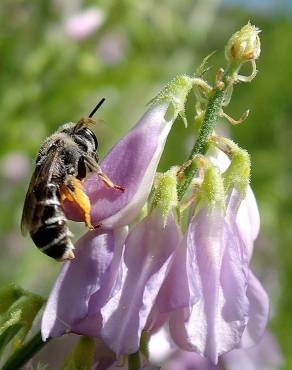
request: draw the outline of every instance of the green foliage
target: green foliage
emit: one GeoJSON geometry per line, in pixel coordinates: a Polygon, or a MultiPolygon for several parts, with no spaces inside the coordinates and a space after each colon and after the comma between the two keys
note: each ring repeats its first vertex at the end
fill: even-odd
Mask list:
{"type": "Polygon", "coordinates": [[[11,283],[9,286],[3,287],[0,291],[0,358],[6,346],[13,340],[13,349],[15,350],[21,347],[23,342],[31,328],[36,316],[41,308],[45,301],[42,297],[31,293],[11,283]]]}

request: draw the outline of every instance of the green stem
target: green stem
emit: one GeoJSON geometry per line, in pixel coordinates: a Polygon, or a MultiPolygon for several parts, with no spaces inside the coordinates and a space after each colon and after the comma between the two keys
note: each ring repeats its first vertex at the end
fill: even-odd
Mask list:
{"type": "Polygon", "coordinates": [[[138,352],[128,355],[128,370],[139,370],[141,366],[140,363],[140,358],[139,351],[136,351],[138,352]]]}
{"type": "Polygon", "coordinates": [[[23,367],[40,349],[48,343],[48,341],[44,342],[42,340],[41,333],[39,332],[33,337],[18,350],[11,356],[3,366],[1,370],[17,370],[23,368],[23,367]]]}
{"type": "MultiPolygon", "coordinates": [[[[188,159],[189,160],[193,159],[194,156],[198,154],[205,154],[208,148],[207,140],[212,133],[220,112],[222,106],[224,95],[224,89],[216,88],[212,96],[209,101],[206,109],[205,116],[203,121],[196,141],[194,146],[188,159]]],[[[179,202],[183,197],[192,180],[196,173],[196,167],[192,165],[186,168],[184,172],[185,179],[184,182],[180,183],[178,187],[178,196],[179,202]]]]}
{"type": "Polygon", "coordinates": [[[145,356],[146,359],[149,360],[149,349],[148,347],[150,335],[148,331],[142,331],[142,333],[140,343],[140,349],[141,353],[145,356]]]}

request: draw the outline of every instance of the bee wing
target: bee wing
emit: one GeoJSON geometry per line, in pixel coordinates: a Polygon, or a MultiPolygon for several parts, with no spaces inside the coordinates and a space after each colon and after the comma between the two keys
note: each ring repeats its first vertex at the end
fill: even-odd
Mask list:
{"type": "Polygon", "coordinates": [[[30,231],[38,227],[41,219],[41,214],[36,214],[36,207],[38,200],[36,194],[36,188],[38,194],[42,194],[42,198],[46,200],[47,186],[50,182],[52,178],[53,170],[56,164],[60,151],[60,147],[58,148],[52,146],[42,164],[36,167],[31,179],[24,203],[24,204],[21,222],[21,231],[23,235],[26,235],[27,231],[30,231]]]}

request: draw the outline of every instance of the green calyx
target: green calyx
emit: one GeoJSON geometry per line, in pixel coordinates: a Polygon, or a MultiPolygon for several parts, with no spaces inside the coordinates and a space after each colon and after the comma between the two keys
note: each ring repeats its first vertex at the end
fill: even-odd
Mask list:
{"type": "Polygon", "coordinates": [[[159,210],[162,214],[164,223],[165,224],[168,216],[171,210],[176,207],[178,203],[177,192],[177,168],[173,166],[170,170],[162,174],[160,174],[157,183],[154,193],[151,208],[151,212],[154,208],[159,210]]]}
{"type": "Polygon", "coordinates": [[[165,103],[169,103],[165,118],[167,121],[174,120],[179,114],[183,120],[185,125],[187,125],[185,114],[185,105],[187,96],[192,87],[193,83],[193,79],[186,75],[178,75],[163,88],[160,92],[151,102],[154,105],[165,103]]]}
{"type": "Polygon", "coordinates": [[[204,179],[200,190],[198,194],[198,204],[203,202],[203,204],[208,203],[211,208],[220,207],[224,210],[225,199],[225,195],[223,179],[220,172],[217,167],[213,165],[210,161],[206,159],[204,174],[204,179]]]}
{"type": "Polygon", "coordinates": [[[249,153],[245,150],[238,147],[231,155],[231,162],[228,168],[223,175],[224,179],[224,185],[226,192],[230,190],[233,187],[240,191],[243,197],[245,196],[247,188],[249,184],[250,180],[250,166],[251,166],[249,153]]]}
{"type": "Polygon", "coordinates": [[[224,183],[224,187],[226,192],[230,191],[232,188],[236,188],[242,195],[244,198],[248,186],[250,181],[250,173],[251,165],[249,153],[245,150],[241,148],[235,143],[231,140],[224,137],[214,136],[210,139],[210,144],[215,144],[217,147],[228,155],[231,161],[229,166],[223,175],[224,183]]]}

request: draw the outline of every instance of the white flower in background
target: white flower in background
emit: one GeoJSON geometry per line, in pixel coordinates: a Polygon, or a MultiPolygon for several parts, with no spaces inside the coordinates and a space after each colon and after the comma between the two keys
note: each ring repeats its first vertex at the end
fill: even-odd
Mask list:
{"type": "Polygon", "coordinates": [[[96,7],[92,7],[81,11],[69,17],[65,20],[64,26],[65,34],[69,37],[76,40],[82,40],[90,35],[100,27],[103,23],[105,19],[105,14],[100,8],[96,7]]]}

